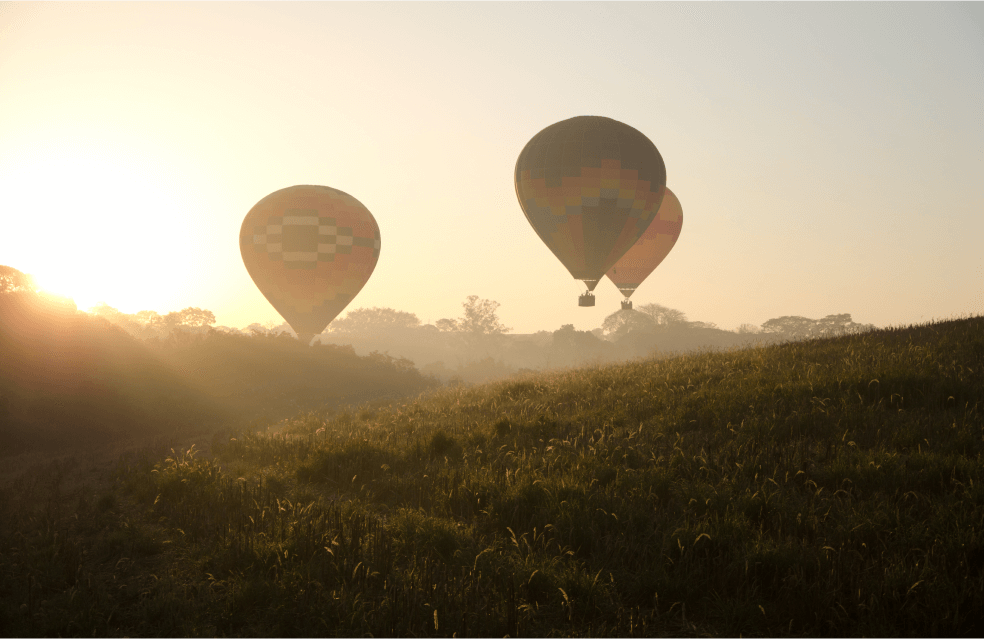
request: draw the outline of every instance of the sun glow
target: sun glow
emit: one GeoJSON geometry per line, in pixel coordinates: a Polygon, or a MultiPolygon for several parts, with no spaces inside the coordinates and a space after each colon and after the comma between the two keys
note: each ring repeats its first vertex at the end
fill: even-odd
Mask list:
{"type": "Polygon", "coordinates": [[[161,308],[176,291],[178,283],[191,277],[188,260],[182,260],[181,225],[168,223],[182,209],[178,197],[163,175],[151,170],[147,163],[96,146],[63,148],[58,152],[29,159],[18,166],[15,174],[6,176],[13,202],[10,210],[20,213],[5,220],[6,232],[21,239],[6,249],[5,262],[34,276],[40,289],[72,299],[81,311],[104,302],[125,312],[161,308]]]}
{"type": "Polygon", "coordinates": [[[85,311],[104,301],[100,292],[87,284],[84,280],[83,274],[78,271],[72,271],[60,272],[56,268],[52,272],[35,275],[35,279],[39,292],[49,297],[71,299],[79,310],[85,311]]]}

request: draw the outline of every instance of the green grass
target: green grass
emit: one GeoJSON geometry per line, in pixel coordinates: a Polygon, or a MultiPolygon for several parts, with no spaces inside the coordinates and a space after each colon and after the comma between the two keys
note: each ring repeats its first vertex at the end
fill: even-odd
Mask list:
{"type": "Polygon", "coordinates": [[[984,415],[984,318],[976,317],[829,339],[526,376],[481,386],[446,388],[409,401],[369,404],[338,414],[302,414],[267,433],[229,432],[214,436],[205,454],[191,447],[121,457],[110,485],[96,490],[68,482],[81,466],[70,460],[23,474],[0,491],[0,627],[6,635],[601,635],[638,636],[673,635],[981,635],[984,631],[984,415]]]}

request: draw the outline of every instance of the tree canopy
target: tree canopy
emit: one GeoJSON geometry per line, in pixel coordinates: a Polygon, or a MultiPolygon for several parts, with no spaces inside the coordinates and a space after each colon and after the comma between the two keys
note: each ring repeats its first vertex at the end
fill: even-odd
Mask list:
{"type": "Polygon", "coordinates": [[[330,331],[367,334],[378,334],[394,330],[401,330],[420,328],[421,322],[417,316],[413,313],[386,308],[372,307],[374,308],[360,308],[352,310],[344,317],[333,321],[329,326],[330,331]]]}
{"type": "Polygon", "coordinates": [[[553,332],[550,347],[550,352],[554,365],[563,365],[580,364],[588,361],[610,359],[614,352],[614,347],[611,343],[601,339],[591,331],[579,331],[570,323],[553,332]]]}
{"type": "Polygon", "coordinates": [[[772,334],[783,338],[797,340],[841,335],[876,328],[870,324],[858,324],[853,321],[851,315],[847,313],[832,314],[820,319],[812,319],[800,316],[785,316],[771,319],[762,324],[762,332],[772,334]]]}
{"type": "Polygon", "coordinates": [[[37,287],[34,278],[30,275],[22,272],[15,268],[8,266],[0,265],[0,294],[7,293],[12,293],[22,291],[35,292],[37,287]]]}
{"type": "Polygon", "coordinates": [[[462,304],[464,311],[462,317],[455,319],[440,319],[435,324],[441,331],[457,331],[474,335],[499,335],[513,330],[501,323],[496,312],[501,303],[491,300],[481,299],[476,295],[469,295],[462,304]]]}
{"type": "Polygon", "coordinates": [[[657,326],[667,326],[675,324],[682,324],[688,321],[685,313],[676,309],[672,309],[656,303],[650,303],[638,306],[635,310],[651,317],[657,326]]]}
{"type": "Polygon", "coordinates": [[[211,311],[202,309],[195,307],[189,307],[177,312],[171,312],[161,317],[160,321],[165,326],[171,329],[182,327],[188,327],[201,328],[210,326],[216,322],[214,315],[211,311]]]}
{"type": "Polygon", "coordinates": [[[215,324],[215,316],[211,311],[195,307],[191,307],[161,315],[155,311],[143,310],[133,314],[126,314],[104,303],[102,303],[90,309],[89,313],[101,317],[119,326],[132,335],[140,337],[165,337],[188,328],[195,329],[202,329],[215,324]]]}
{"type": "Polygon", "coordinates": [[[603,320],[601,328],[606,337],[617,339],[622,337],[631,332],[645,331],[652,332],[657,329],[657,323],[649,314],[634,310],[621,309],[609,315],[603,320]]]}

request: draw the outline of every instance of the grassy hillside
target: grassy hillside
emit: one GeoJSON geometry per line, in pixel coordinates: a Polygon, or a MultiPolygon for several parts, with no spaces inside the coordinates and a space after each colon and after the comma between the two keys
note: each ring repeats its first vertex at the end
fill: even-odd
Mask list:
{"type": "Polygon", "coordinates": [[[0,630],[13,635],[601,635],[975,635],[984,634],[984,415],[984,318],[976,317],[831,339],[531,376],[475,387],[443,389],[411,401],[364,406],[351,412],[300,415],[269,434],[238,432],[216,436],[204,452],[186,448],[121,458],[110,485],[83,475],[80,459],[50,462],[7,483],[0,497],[0,630]]]}

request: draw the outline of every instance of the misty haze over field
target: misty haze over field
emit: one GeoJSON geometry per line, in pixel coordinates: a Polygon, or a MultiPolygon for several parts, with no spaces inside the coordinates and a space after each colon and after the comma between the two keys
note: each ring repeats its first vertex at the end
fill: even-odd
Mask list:
{"type": "MultiPolygon", "coordinates": [[[[606,363],[653,355],[668,356],[703,349],[722,349],[858,332],[875,328],[853,322],[850,314],[833,314],[817,319],[789,316],[772,319],[759,326],[744,324],[733,330],[723,330],[710,323],[689,320],[684,312],[653,303],[642,304],[631,310],[615,310],[593,331],[577,331],[572,324],[528,334],[515,334],[500,321],[497,302],[470,295],[462,304],[462,316],[424,324],[414,313],[386,308],[355,308],[333,322],[314,342],[352,347],[360,356],[375,352],[409,360],[422,372],[445,382],[479,382],[500,378],[526,370],[544,370],[606,363]]],[[[138,337],[167,337],[166,321],[140,314],[126,315],[106,306],[96,307],[91,312],[112,321],[138,337]]],[[[297,334],[286,324],[254,324],[243,328],[215,327],[219,331],[236,334],[257,335],[297,334]]],[[[215,318],[196,309],[186,309],[184,317],[175,326],[179,330],[199,332],[209,329],[215,318]]]]}

